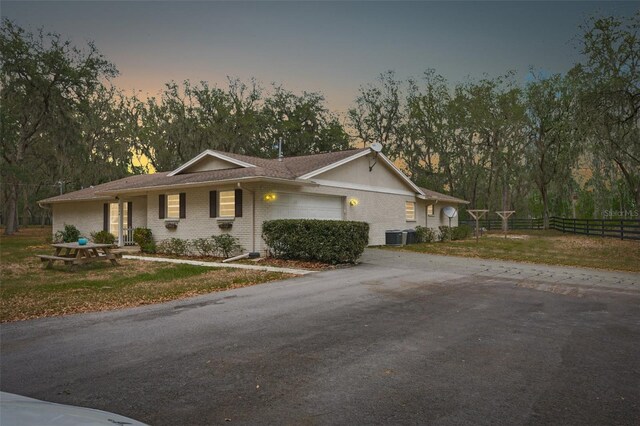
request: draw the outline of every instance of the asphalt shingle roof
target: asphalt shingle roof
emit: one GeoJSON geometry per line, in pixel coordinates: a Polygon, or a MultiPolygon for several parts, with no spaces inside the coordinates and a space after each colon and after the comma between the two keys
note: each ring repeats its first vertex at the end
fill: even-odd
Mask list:
{"type": "Polygon", "coordinates": [[[50,203],[64,201],[102,199],[108,198],[105,192],[130,190],[177,185],[202,183],[254,177],[275,178],[280,179],[293,180],[303,175],[354,155],[369,148],[363,148],[327,153],[283,158],[282,161],[275,159],[268,159],[224,152],[214,151],[231,158],[255,165],[257,167],[242,167],[218,170],[189,173],[182,173],[172,176],[168,176],[169,172],[161,172],[143,175],[135,175],[80,190],[41,200],[40,203],[50,203]]]}
{"type": "MultiPolygon", "coordinates": [[[[243,155],[216,151],[222,155],[254,165],[256,167],[241,167],[209,171],[193,172],[183,172],[173,176],[169,176],[169,172],[158,172],[153,174],[135,175],[76,191],[45,199],[40,203],[51,203],[67,201],[94,200],[109,199],[112,192],[179,185],[204,183],[255,177],[294,180],[301,176],[352,156],[368,149],[363,148],[336,152],[283,158],[281,161],[277,159],[267,159],[243,155]]],[[[460,203],[468,203],[467,201],[424,188],[420,188],[425,194],[427,199],[460,203]]]]}
{"type": "Polygon", "coordinates": [[[422,187],[419,188],[425,193],[426,198],[430,200],[445,201],[464,204],[469,204],[469,202],[465,200],[448,195],[444,194],[422,187]]]}

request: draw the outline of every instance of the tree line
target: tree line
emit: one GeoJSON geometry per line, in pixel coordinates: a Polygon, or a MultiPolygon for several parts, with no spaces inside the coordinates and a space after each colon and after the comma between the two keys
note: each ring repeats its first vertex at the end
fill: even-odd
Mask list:
{"type": "Polygon", "coordinates": [[[211,86],[206,82],[168,82],[158,96],[145,98],[126,94],[112,83],[118,69],[91,43],[79,48],[56,33],[29,32],[5,18],[0,33],[1,147],[2,219],[9,234],[43,213],[35,201],[55,194],[94,185],[132,174],[173,169],[207,148],[271,158],[276,157],[280,140],[286,156],[334,151],[381,141],[385,152],[418,184],[469,200],[472,208],[516,210],[519,217],[545,217],[545,224],[551,214],[570,215],[575,207],[579,216],[600,217],[603,211],[637,211],[640,204],[640,127],[639,40],[640,12],[628,18],[594,17],[580,29],[579,48],[584,59],[565,74],[548,74],[531,70],[527,83],[518,84],[513,73],[452,83],[434,70],[427,70],[420,78],[401,80],[391,71],[381,74],[377,80],[360,88],[352,107],[344,118],[330,111],[322,94],[310,92],[296,94],[276,84],[265,88],[254,80],[246,82],[230,78],[226,87],[211,86]]]}

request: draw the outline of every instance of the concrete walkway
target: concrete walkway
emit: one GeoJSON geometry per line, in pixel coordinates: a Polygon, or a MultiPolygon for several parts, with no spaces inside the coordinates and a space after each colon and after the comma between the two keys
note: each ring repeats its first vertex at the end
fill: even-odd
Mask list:
{"type": "Polygon", "coordinates": [[[310,270],[276,267],[255,265],[237,264],[214,262],[198,261],[183,259],[178,259],[140,256],[124,255],[122,258],[132,260],[138,260],[156,262],[160,262],[178,264],[185,264],[197,266],[224,268],[229,268],[253,270],[285,273],[299,275],[306,275],[315,272],[310,270]]]}

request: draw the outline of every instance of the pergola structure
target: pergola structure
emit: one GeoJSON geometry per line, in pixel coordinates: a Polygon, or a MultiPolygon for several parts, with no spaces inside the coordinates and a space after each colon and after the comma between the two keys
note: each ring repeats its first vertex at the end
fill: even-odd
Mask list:
{"type": "Polygon", "coordinates": [[[505,239],[507,238],[508,224],[508,218],[516,212],[514,211],[496,211],[496,215],[497,214],[502,218],[504,234],[505,239]]]}
{"type": "Polygon", "coordinates": [[[476,223],[475,230],[476,241],[478,241],[479,237],[479,221],[483,216],[490,211],[487,209],[470,209],[472,210],[467,210],[467,214],[468,213],[474,218],[476,223]]]}

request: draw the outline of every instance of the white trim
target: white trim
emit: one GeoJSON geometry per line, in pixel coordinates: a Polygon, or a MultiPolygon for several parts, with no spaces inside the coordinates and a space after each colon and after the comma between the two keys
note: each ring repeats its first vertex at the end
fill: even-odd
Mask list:
{"type": "Polygon", "coordinates": [[[230,157],[212,150],[206,150],[201,153],[176,169],[168,174],[166,176],[173,176],[179,173],[185,169],[199,161],[206,156],[212,156],[222,160],[245,168],[250,167],[256,167],[256,165],[252,164],[239,160],[230,157]]]}
{"type": "Polygon", "coordinates": [[[250,176],[249,177],[235,178],[198,182],[193,182],[178,184],[157,185],[144,187],[123,189],[106,191],[100,191],[100,193],[108,195],[111,194],[117,195],[121,194],[136,193],[141,192],[140,196],[148,195],[144,192],[154,191],[158,190],[161,191],[167,188],[172,189],[177,189],[209,186],[216,185],[226,185],[230,183],[241,182],[269,182],[286,184],[291,185],[298,186],[311,185],[309,186],[318,185],[311,181],[303,181],[281,178],[262,177],[250,176]]]}
{"type": "Polygon", "coordinates": [[[369,154],[372,150],[365,150],[351,156],[323,167],[315,170],[297,178],[300,179],[308,179],[315,176],[347,163],[351,161],[369,154]]]}
{"type": "MultiPolygon", "coordinates": [[[[311,172],[299,177],[299,179],[308,179],[333,169],[354,160],[374,152],[371,149],[360,152],[354,155],[311,172]]],[[[397,167],[382,153],[377,153],[377,156],[381,158],[384,162],[392,168],[392,170],[414,189],[415,193],[412,193],[413,196],[416,193],[420,195],[425,195],[421,189],[416,185],[397,167]]],[[[375,191],[378,192],[389,192],[385,190],[386,191],[375,191]]],[[[315,181],[320,182],[320,179],[315,181]]]]}
{"type": "Polygon", "coordinates": [[[39,201],[38,204],[48,205],[65,203],[70,202],[80,202],[103,201],[113,201],[115,200],[114,196],[104,196],[100,197],[84,198],[68,199],[48,201],[39,201]]]}
{"type": "Polygon", "coordinates": [[[360,184],[349,183],[338,181],[326,180],[320,179],[316,179],[312,181],[321,186],[333,187],[347,189],[358,190],[370,192],[374,192],[391,194],[398,195],[411,196],[415,197],[416,195],[414,192],[397,189],[379,187],[377,186],[364,185],[360,184]]]}

